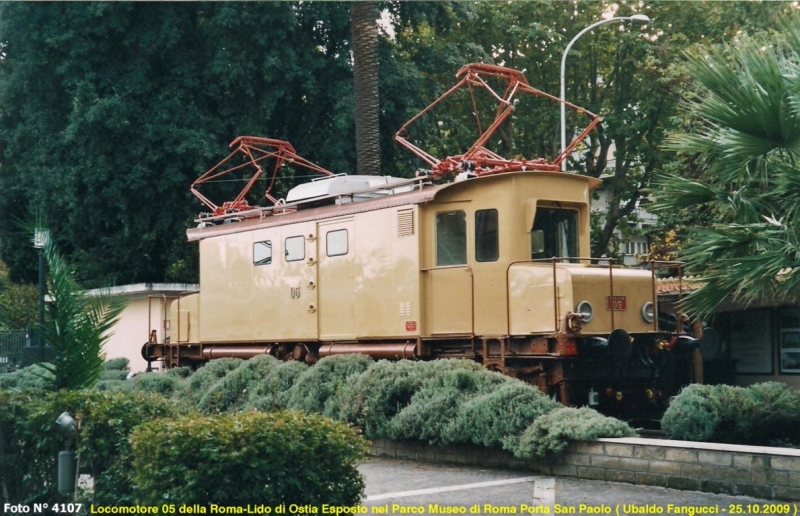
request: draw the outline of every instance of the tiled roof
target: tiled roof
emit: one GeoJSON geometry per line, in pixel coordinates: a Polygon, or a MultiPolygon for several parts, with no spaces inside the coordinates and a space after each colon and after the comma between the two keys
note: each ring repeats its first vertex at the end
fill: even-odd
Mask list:
{"type": "Polygon", "coordinates": [[[682,292],[687,293],[701,288],[705,283],[697,276],[689,276],[681,278],[679,277],[657,278],[656,282],[657,294],[678,294],[682,288],[682,292]]]}

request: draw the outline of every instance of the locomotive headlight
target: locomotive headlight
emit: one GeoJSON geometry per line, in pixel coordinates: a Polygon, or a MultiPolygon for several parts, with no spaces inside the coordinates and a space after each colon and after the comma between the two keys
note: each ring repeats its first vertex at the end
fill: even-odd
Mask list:
{"type": "Polygon", "coordinates": [[[641,315],[644,321],[648,323],[652,323],[655,318],[655,308],[653,302],[646,302],[642,307],[641,311],[641,315]]]}
{"type": "Polygon", "coordinates": [[[576,313],[580,315],[583,323],[587,323],[591,321],[593,317],[593,307],[588,301],[584,300],[579,303],[576,308],[576,313]]]}

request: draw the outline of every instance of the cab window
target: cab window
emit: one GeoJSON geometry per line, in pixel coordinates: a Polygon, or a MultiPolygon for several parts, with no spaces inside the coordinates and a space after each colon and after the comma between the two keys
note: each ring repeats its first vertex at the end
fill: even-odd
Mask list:
{"type": "Polygon", "coordinates": [[[498,213],[496,209],[488,209],[486,210],[477,210],[475,213],[475,259],[479,262],[485,262],[496,261],[499,255],[498,234],[498,213]]]}
{"type": "Polygon", "coordinates": [[[253,263],[257,266],[271,264],[272,256],[272,244],[270,240],[265,241],[254,242],[253,247],[253,263]]]}
{"type": "Polygon", "coordinates": [[[531,255],[533,259],[550,258],[573,258],[578,256],[578,214],[577,210],[543,207],[539,207],[536,211],[535,219],[531,231],[531,255]]]}
{"type": "Polygon", "coordinates": [[[463,265],[467,263],[466,254],[466,215],[464,211],[460,210],[458,211],[440,212],[436,214],[436,266],[442,266],[463,265]]]}

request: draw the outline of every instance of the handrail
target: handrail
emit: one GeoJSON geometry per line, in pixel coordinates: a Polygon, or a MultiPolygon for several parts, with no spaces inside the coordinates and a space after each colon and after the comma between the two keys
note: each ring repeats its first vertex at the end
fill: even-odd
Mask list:
{"type": "MultiPolygon", "coordinates": [[[[506,304],[507,326],[507,334],[511,335],[510,318],[511,311],[510,306],[510,298],[509,277],[511,266],[522,263],[552,263],[553,275],[554,326],[554,334],[560,330],[560,307],[558,301],[557,280],[556,276],[557,264],[567,260],[567,264],[578,262],[604,262],[608,264],[610,285],[610,296],[613,296],[613,271],[615,259],[604,257],[599,258],[573,257],[551,257],[526,260],[516,260],[509,263],[506,270],[506,304]]],[[[611,313],[611,321],[612,329],[614,326],[614,311],[612,308],[611,313]]]]}

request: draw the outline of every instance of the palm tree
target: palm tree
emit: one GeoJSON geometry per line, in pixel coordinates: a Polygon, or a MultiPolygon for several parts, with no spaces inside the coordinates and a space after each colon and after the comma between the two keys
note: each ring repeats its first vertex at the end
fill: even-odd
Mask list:
{"type": "Polygon", "coordinates": [[[47,307],[47,316],[44,322],[36,327],[36,331],[52,351],[52,361],[41,365],[53,375],[47,377],[52,390],[90,388],[96,383],[103,368],[105,357],[102,349],[125,306],[123,299],[104,295],[89,297],[73,278],[73,272],[51,239],[46,239],[43,248],[50,276],[48,293],[50,300],[47,307]]]}
{"type": "Polygon", "coordinates": [[[691,230],[688,244],[682,254],[690,272],[701,275],[707,284],[687,298],[687,309],[698,315],[706,315],[727,297],[734,296],[746,302],[763,296],[795,301],[800,299],[800,234],[800,54],[800,29],[796,28],[798,19],[780,35],[738,41],[723,48],[699,49],[688,54],[688,68],[696,83],[685,104],[691,129],[671,137],[670,146],[698,171],[696,179],[665,175],[656,181],[653,191],[657,198],[656,211],[671,212],[684,208],[711,215],[716,223],[691,230]]]}
{"type": "Polygon", "coordinates": [[[368,1],[353,1],[351,5],[351,22],[354,84],[354,103],[356,135],[357,169],[359,174],[380,175],[380,153],[378,75],[378,7],[376,2],[368,1]]]}

